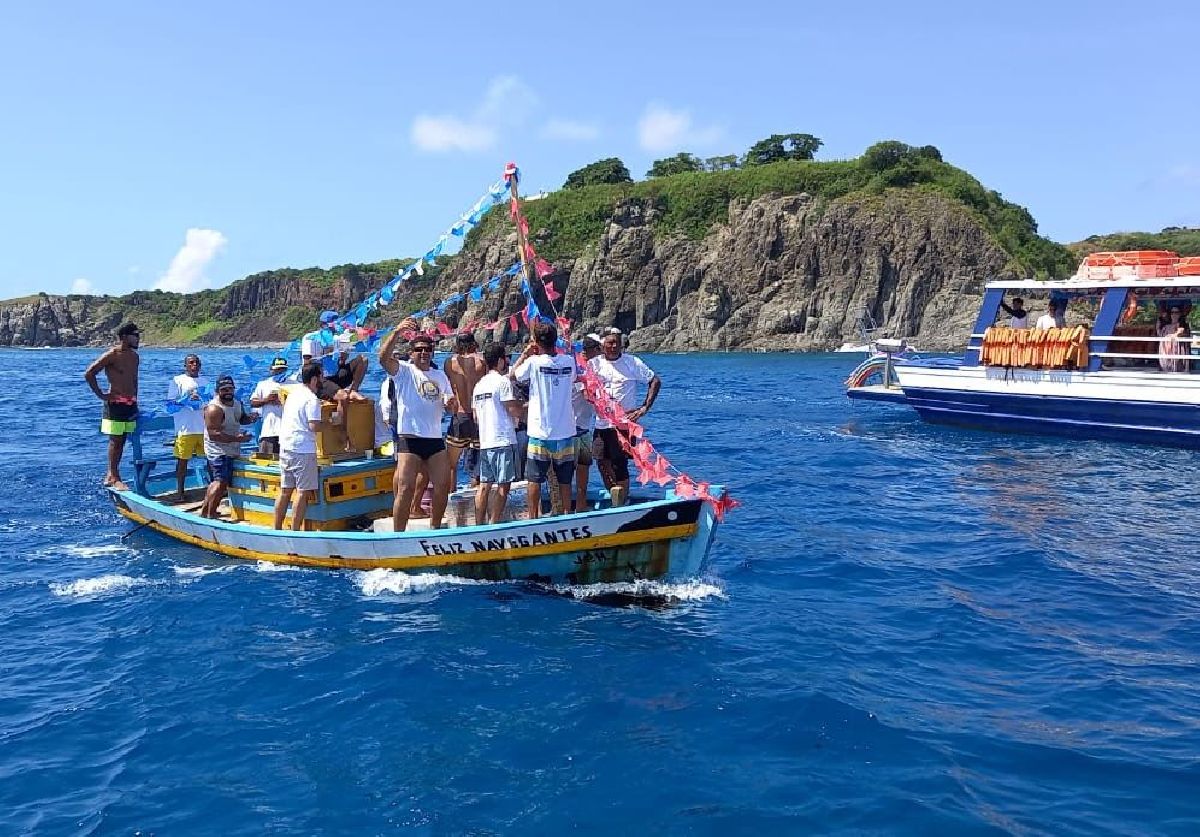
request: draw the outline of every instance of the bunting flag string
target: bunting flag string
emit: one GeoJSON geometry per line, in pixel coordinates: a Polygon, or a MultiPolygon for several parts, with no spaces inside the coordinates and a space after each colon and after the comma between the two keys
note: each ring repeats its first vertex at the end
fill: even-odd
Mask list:
{"type": "MultiPolygon", "coordinates": [[[[558,324],[561,336],[560,347],[573,347],[585,398],[593,404],[597,414],[616,429],[619,442],[638,468],[638,480],[643,486],[652,481],[662,486],[673,483],[676,495],[685,499],[697,498],[709,503],[718,521],[723,521],[725,514],[741,505],[725,490],[715,497],[710,491],[711,483],[691,479],[657,451],[646,437],[644,429],[628,417],[622,405],[614,400],[582,354],[582,344],[570,342],[570,320],[560,314],[555,303],[563,294],[546,278],[554,274],[554,268],[537,254],[535,247],[527,238],[529,226],[514,190],[510,188],[510,216],[521,235],[524,260],[542,284],[555,318],[543,318],[558,324]]],[[[526,321],[542,317],[526,282],[520,285],[527,296],[526,321]]],[[[520,178],[515,164],[509,163],[505,171],[506,186],[511,178],[520,178]]],[[[509,320],[515,332],[515,317],[509,320]]]]}

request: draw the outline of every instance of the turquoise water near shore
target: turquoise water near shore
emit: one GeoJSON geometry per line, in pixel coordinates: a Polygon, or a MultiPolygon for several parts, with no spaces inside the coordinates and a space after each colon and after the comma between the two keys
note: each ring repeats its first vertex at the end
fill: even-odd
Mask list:
{"type": "MultiPolygon", "coordinates": [[[[646,424],[657,447],[693,476],[727,483],[743,504],[720,530],[706,577],[656,589],[659,599],[620,608],[523,584],[478,583],[385,571],[362,573],[288,569],[232,562],[144,531],[131,534],[99,489],[104,453],[97,403],[80,379],[93,350],[0,351],[0,385],[8,407],[0,417],[0,637],[0,834],[345,832],[717,834],[823,832],[1195,833],[1200,827],[1200,560],[1192,479],[1200,458],[1193,452],[927,427],[909,410],[847,402],[839,385],[858,359],[852,356],[740,355],[646,356],[664,379],[663,394],[646,424]]],[[[183,351],[143,351],[142,403],[152,404],[181,363],[183,351]]],[[[207,372],[244,376],[240,350],[203,351],[207,372]]]]}

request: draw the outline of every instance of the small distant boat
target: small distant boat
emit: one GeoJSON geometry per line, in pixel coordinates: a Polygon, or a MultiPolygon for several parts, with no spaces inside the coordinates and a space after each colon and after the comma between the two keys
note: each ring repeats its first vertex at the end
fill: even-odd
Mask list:
{"type": "Polygon", "coordinates": [[[514,490],[510,496],[517,519],[493,525],[474,525],[470,492],[456,494],[451,500],[465,525],[430,531],[426,520],[410,521],[411,532],[376,531],[375,521],[391,523],[393,461],[387,458],[360,457],[322,463],[316,504],[309,504],[305,531],[271,529],[271,510],[278,491],[278,463],[249,457],[237,460],[227,506],[216,520],[198,516],[204,482],[199,474],[189,475],[189,489],[182,500],[174,500],[175,472],[156,472],[154,460],[145,458],[141,433],[171,427],[171,418],[162,416],[141,421],[131,439],[136,469],[135,489],[109,492],[119,513],[133,522],[180,541],[229,557],[299,566],[350,569],[392,568],[411,572],[434,572],[475,579],[532,581],[568,584],[692,578],[702,574],[715,533],[716,520],[709,503],[660,492],[659,496],[642,493],[623,506],[613,508],[600,493],[591,496],[592,511],[522,520],[521,492],[514,490]]]}
{"type": "Polygon", "coordinates": [[[1200,346],[1187,327],[1187,314],[1200,299],[1200,258],[1184,258],[1165,251],[1095,253],[1085,258],[1075,275],[1066,280],[993,282],[986,285],[982,305],[962,358],[868,359],[846,379],[847,395],[854,400],[888,401],[913,407],[924,421],[1010,432],[1027,432],[1200,448],[1200,359],[1191,355],[1200,346]],[[1056,328],[1011,328],[994,325],[1006,293],[1046,298],[1062,309],[1070,302],[1092,323],[1056,328]],[[1166,337],[1159,320],[1175,307],[1183,336],[1166,337]]]}
{"type": "MultiPolygon", "coordinates": [[[[861,339],[857,341],[847,341],[834,351],[838,353],[848,353],[874,355],[882,353],[877,344],[881,340],[894,339],[888,337],[884,331],[878,325],[868,309],[862,308],[857,318],[857,325],[861,339]]],[[[908,346],[907,341],[903,341],[904,345],[902,353],[909,356],[915,356],[919,353],[915,348],[908,346]]]]}

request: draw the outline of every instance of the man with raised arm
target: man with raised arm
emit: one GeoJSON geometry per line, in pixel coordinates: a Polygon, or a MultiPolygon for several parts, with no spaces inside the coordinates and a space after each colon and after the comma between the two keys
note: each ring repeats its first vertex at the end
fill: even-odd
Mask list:
{"type": "MultiPolygon", "coordinates": [[[[448,446],[451,475],[452,480],[456,480],[458,463],[463,451],[470,448],[476,458],[480,447],[480,434],[472,415],[472,397],[475,387],[488,371],[483,359],[479,354],[477,342],[472,334],[460,334],[455,339],[454,354],[445,363],[445,373],[450,382],[456,400],[456,411],[452,418],[446,441],[448,446]]],[[[476,482],[473,474],[472,485],[476,482]]]]}
{"type": "Polygon", "coordinates": [[[556,353],[557,329],[547,323],[539,322],[531,327],[532,338],[510,373],[517,382],[529,384],[528,443],[528,459],[526,471],[528,507],[530,520],[541,516],[541,484],[546,481],[549,470],[553,468],[558,482],[562,509],[569,512],[571,508],[571,487],[575,466],[575,417],[572,405],[576,368],[573,356],[556,353]]]}
{"type": "Polygon", "coordinates": [[[475,501],[475,519],[477,524],[500,522],[516,472],[516,442],[515,423],[522,415],[522,406],[515,396],[508,375],[508,351],[501,343],[490,343],[484,351],[483,356],[488,372],[474,387],[471,402],[475,421],[479,432],[479,481],[475,501]]]}
{"type": "Polygon", "coordinates": [[[120,479],[119,468],[126,436],[136,430],[138,383],[140,333],[136,324],[128,321],[117,330],[118,343],[103,354],[88,367],[83,376],[92,391],[103,403],[101,433],[109,437],[108,452],[108,467],[103,484],[118,490],[128,490],[128,486],[120,479]],[[100,389],[97,379],[99,372],[104,372],[109,386],[108,393],[100,389]]]}
{"type": "MultiPolygon", "coordinates": [[[[661,388],[661,380],[645,363],[635,356],[623,352],[623,334],[618,328],[607,328],[603,333],[601,344],[602,355],[589,360],[589,367],[602,381],[609,396],[624,408],[629,419],[637,422],[651,408],[661,388]],[[637,398],[638,383],[648,384],[645,400],[639,405],[637,398]]],[[[593,444],[593,453],[598,469],[611,493],[614,506],[623,505],[628,498],[629,486],[628,456],[620,445],[617,431],[609,421],[597,415],[593,444]]]]}
{"type": "Polygon", "coordinates": [[[444,373],[432,367],[433,342],[426,334],[416,334],[409,342],[409,360],[402,360],[392,354],[403,333],[417,331],[417,322],[407,317],[384,340],[379,353],[380,363],[394,383],[397,408],[396,468],[394,482],[393,525],[396,532],[404,531],[407,525],[419,470],[424,465],[433,488],[430,526],[434,529],[441,528],[450,489],[451,475],[441,427],[446,401],[452,397],[450,382],[444,373]]]}
{"type": "Polygon", "coordinates": [[[204,432],[203,405],[200,390],[207,386],[207,379],[201,376],[201,361],[197,354],[188,354],[184,359],[184,372],[174,377],[169,384],[166,399],[181,407],[173,416],[176,437],[173,446],[173,454],[176,460],[177,497],[181,502],[184,496],[185,482],[189,462],[193,457],[204,456],[204,432]]]}

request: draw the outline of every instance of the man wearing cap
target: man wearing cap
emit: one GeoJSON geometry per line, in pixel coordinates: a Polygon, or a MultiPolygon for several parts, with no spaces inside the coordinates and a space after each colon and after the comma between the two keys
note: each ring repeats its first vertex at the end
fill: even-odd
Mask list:
{"type": "Polygon", "coordinates": [[[479,431],[472,413],[472,400],[475,387],[488,371],[485,363],[478,350],[477,342],[472,334],[460,334],[455,338],[454,355],[445,363],[445,372],[453,391],[456,403],[446,440],[448,447],[452,482],[457,479],[458,462],[464,449],[471,448],[472,454],[469,469],[473,472],[471,482],[473,486],[478,483],[477,468],[480,443],[479,431]]]}
{"type": "Polygon", "coordinates": [[[450,383],[445,374],[432,366],[433,345],[431,337],[418,333],[409,340],[409,361],[402,360],[392,353],[403,333],[417,331],[417,322],[407,317],[384,340],[379,353],[380,364],[393,380],[397,409],[396,434],[396,469],[394,481],[393,524],[395,532],[405,531],[409,517],[419,471],[423,465],[433,486],[429,528],[441,528],[450,489],[451,475],[441,427],[446,402],[453,397],[450,383]]]}
{"type": "Polygon", "coordinates": [[[173,446],[173,453],[176,463],[177,499],[182,500],[184,495],[185,481],[189,462],[194,456],[204,456],[204,422],[203,415],[204,403],[199,390],[208,386],[208,380],[200,374],[202,363],[197,354],[188,354],[184,359],[184,372],[174,377],[169,384],[166,398],[172,409],[179,407],[173,416],[176,437],[173,446]]]}
{"type": "Polygon", "coordinates": [[[258,453],[267,456],[278,457],[280,452],[279,437],[283,408],[280,392],[288,377],[288,363],[285,357],[275,357],[272,362],[270,368],[271,375],[257,383],[250,399],[250,407],[261,410],[262,424],[259,435],[258,453]]]}
{"type": "Polygon", "coordinates": [[[232,478],[234,460],[240,456],[241,443],[250,440],[251,435],[241,430],[242,425],[252,424],[259,418],[257,413],[245,411],[240,401],[235,398],[236,387],[233,378],[225,374],[217,380],[216,395],[203,410],[205,426],[204,447],[211,474],[211,479],[201,511],[201,517],[216,518],[218,506],[225,495],[232,478]]]}
{"type": "Polygon", "coordinates": [[[120,491],[128,490],[128,486],[120,479],[119,468],[126,436],[136,430],[138,407],[137,403],[138,389],[140,330],[134,322],[126,322],[117,331],[118,343],[100,356],[85,370],[84,377],[90,389],[103,403],[101,433],[109,437],[108,452],[108,468],[103,484],[120,491]],[[97,377],[101,372],[105,374],[109,387],[107,392],[100,389],[97,377]]]}
{"type": "MultiPolygon", "coordinates": [[[[602,355],[589,360],[589,366],[604,384],[607,394],[625,409],[627,417],[632,421],[639,421],[654,403],[661,387],[661,380],[645,363],[635,356],[623,352],[623,333],[617,328],[604,329],[600,342],[602,355]],[[637,396],[638,383],[648,384],[645,399],[639,406],[637,396]]],[[[623,505],[628,497],[629,485],[628,457],[621,445],[617,429],[603,417],[597,416],[596,427],[593,439],[593,455],[603,479],[611,493],[614,506],[623,505]]]]}

